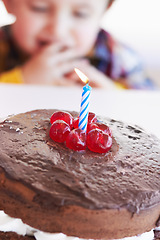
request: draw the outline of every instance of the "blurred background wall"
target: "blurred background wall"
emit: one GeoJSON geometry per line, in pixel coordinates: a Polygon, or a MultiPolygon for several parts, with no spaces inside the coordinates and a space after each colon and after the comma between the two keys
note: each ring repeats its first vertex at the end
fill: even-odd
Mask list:
{"type": "Polygon", "coordinates": [[[160,86],[160,0],[116,0],[113,6],[108,12],[104,18],[102,23],[103,27],[113,34],[117,38],[121,41],[127,44],[137,51],[140,55],[144,63],[147,72],[150,77],[160,86]]]}
{"type": "MultiPolygon", "coordinates": [[[[104,17],[102,21],[102,27],[114,35],[117,39],[130,46],[139,53],[142,59],[146,69],[148,76],[154,80],[160,87],[160,0],[116,0],[111,8],[104,17]]],[[[0,26],[10,23],[14,21],[14,17],[7,14],[4,7],[2,2],[0,1],[0,26]]]]}

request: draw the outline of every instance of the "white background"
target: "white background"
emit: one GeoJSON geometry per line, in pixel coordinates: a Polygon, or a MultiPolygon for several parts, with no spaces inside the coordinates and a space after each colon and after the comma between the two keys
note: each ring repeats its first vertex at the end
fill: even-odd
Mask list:
{"type": "MultiPolygon", "coordinates": [[[[102,26],[110,32],[117,38],[121,41],[127,44],[137,51],[141,56],[147,71],[148,75],[157,82],[160,87],[160,0],[116,0],[112,7],[105,16],[102,22],[102,26]]],[[[7,14],[0,0],[0,26],[12,22],[14,18],[7,14]]]]}

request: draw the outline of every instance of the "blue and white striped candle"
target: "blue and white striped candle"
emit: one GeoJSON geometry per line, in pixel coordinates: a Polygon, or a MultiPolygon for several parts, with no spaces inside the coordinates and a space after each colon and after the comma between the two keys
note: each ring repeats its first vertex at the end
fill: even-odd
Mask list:
{"type": "Polygon", "coordinates": [[[85,133],[87,129],[88,118],[89,108],[90,101],[91,89],[92,89],[88,84],[89,81],[86,75],[83,74],[80,70],[76,69],[75,70],[75,71],[82,81],[86,83],[86,84],[83,88],[82,96],[81,101],[80,111],[79,118],[79,126],[78,124],[79,129],[82,129],[85,133]]]}

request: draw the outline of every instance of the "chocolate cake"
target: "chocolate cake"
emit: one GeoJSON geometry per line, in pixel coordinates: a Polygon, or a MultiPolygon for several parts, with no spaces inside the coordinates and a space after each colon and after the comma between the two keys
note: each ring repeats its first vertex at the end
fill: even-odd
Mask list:
{"type": "Polygon", "coordinates": [[[13,232],[0,232],[0,239],[3,240],[35,240],[33,237],[29,236],[22,236],[17,234],[13,232]]]}
{"type": "MultiPolygon", "coordinates": [[[[70,236],[75,236],[86,239],[118,239],[126,237],[133,236],[149,231],[159,225],[160,209],[160,141],[155,137],[150,135],[140,128],[136,126],[131,126],[122,122],[100,117],[98,117],[98,120],[108,125],[112,129],[113,137],[113,143],[111,149],[106,154],[95,153],[88,150],[78,152],[68,149],[65,144],[57,143],[50,139],[49,135],[50,123],[50,117],[55,110],[37,110],[10,117],[0,124],[0,210],[4,210],[5,213],[12,217],[22,219],[22,221],[30,226],[45,232],[55,233],[60,232],[70,236]]],[[[74,117],[79,114],[75,112],[70,112],[74,117]]]]}

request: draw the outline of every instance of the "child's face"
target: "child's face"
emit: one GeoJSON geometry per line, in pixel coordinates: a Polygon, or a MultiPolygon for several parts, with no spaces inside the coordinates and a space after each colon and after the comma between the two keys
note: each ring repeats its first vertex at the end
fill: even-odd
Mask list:
{"type": "Polygon", "coordinates": [[[77,47],[82,53],[86,54],[90,49],[94,43],[98,32],[101,18],[107,6],[108,0],[5,0],[8,1],[10,11],[15,15],[17,19],[12,28],[13,35],[16,42],[20,47],[23,50],[27,53],[32,54],[36,53],[42,46],[47,45],[53,44],[59,42],[64,43],[65,47],[70,48],[77,47]]]}

